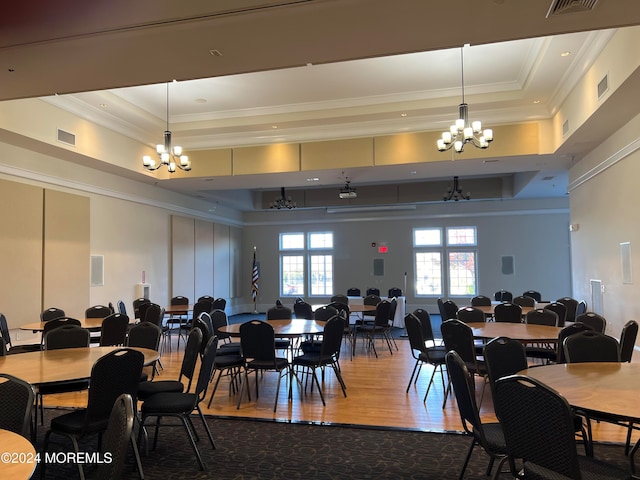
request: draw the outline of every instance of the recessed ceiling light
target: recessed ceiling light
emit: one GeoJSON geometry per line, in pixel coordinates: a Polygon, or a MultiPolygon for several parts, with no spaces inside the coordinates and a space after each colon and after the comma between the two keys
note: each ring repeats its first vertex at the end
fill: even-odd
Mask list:
{"type": "Polygon", "coordinates": [[[310,177],[312,178],[307,178],[306,181],[309,182],[315,182],[319,181],[319,178],[317,177],[310,177]]]}
{"type": "Polygon", "coordinates": [[[410,173],[409,171],[410,175],[416,175],[417,173],[417,171],[410,171],[410,173]]]}
{"type": "Polygon", "coordinates": [[[104,103],[100,103],[102,104],[99,104],[100,108],[106,109],[107,107],[108,109],[108,105],[104,103]]]}
{"type": "Polygon", "coordinates": [[[401,113],[401,117],[406,117],[409,115],[406,113],[401,113]]]}
{"type": "Polygon", "coordinates": [[[535,100],[534,99],[533,104],[538,104],[542,102],[539,100],[535,100]]]}
{"type": "Polygon", "coordinates": [[[212,49],[209,51],[210,55],[211,55],[215,57],[221,57],[222,55],[222,54],[219,50],[215,49],[212,49]]]}
{"type": "Polygon", "coordinates": [[[207,103],[207,100],[203,98],[199,98],[195,99],[195,102],[198,103],[202,104],[207,103]]]}
{"type": "Polygon", "coordinates": [[[276,125],[272,125],[271,127],[272,129],[276,129],[279,127],[276,125]]]}
{"type": "Polygon", "coordinates": [[[561,52],[560,56],[562,57],[566,57],[571,55],[571,52],[569,51],[563,51],[565,52],[561,52]]]}

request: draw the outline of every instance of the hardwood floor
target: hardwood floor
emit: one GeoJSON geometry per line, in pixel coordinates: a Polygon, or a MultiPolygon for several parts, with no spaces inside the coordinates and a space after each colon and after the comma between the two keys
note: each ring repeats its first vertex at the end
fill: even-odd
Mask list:
{"type": "MultiPolygon", "coordinates": [[[[210,408],[206,408],[211,388],[203,405],[205,413],[222,416],[270,419],[285,421],[294,421],[395,427],[436,431],[463,431],[454,397],[450,398],[442,409],[443,393],[442,381],[438,372],[427,400],[423,400],[432,368],[428,366],[423,367],[417,383],[404,393],[415,361],[412,357],[407,339],[399,339],[392,355],[381,341],[377,342],[378,359],[359,342],[352,361],[350,346],[343,345],[341,365],[342,374],[347,386],[347,399],[343,396],[340,386],[332,371],[328,370],[323,383],[326,407],[322,405],[317,389],[304,391],[303,386],[294,381],[292,402],[288,400],[288,382],[282,381],[276,414],[273,410],[277,373],[267,372],[260,381],[260,397],[255,399],[255,378],[251,377],[251,402],[244,396],[240,408],[236,408],[238,396],[230,391],[228,376],[222,379],[210,408]]],[[[175,335],[169,352],[167,347],[161,356],[164,369],[156,379],[174,379],[178,377],[184,345],[182,341],[178,350],[175,335]]],[[[624,443],[626,432],[624,428],[604,423],[593,423],[594,437],[600,441],[624,443]]],[[[45,396],[45,406],[86,406],[86,392],[45,396]]],[[[487,384],[481,408],[482,417],[488,421],[495,420],[490,390],[487,384]]],[[[483,383],[479,378],[476,382],[478,400],[483,383]]]]}

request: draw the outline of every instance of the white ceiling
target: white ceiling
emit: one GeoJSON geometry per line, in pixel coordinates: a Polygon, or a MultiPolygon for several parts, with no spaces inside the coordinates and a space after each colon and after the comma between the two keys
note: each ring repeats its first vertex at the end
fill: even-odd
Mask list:
{"type": "MultiPolygon", "coordinates": [[[[376,2],[319,0],[295,2],[251,1],[215,3],[219,11],[212,13],[210,2],[195,1],[177,8],[172,2],[154,2],[148,11],[116,0],[89,12],[83,2],[62,1],[79,9],[68,17],[50,16],[41,29],[43,18],[14,6],[4,21],[14,27],[4,30],[0,19],[0,66],[16,65],[1,99],[68,91],[45,99],[78,115],[150,145],[160,142],[166,121],[166,84],[149,82],[182,79],[169,84],[170,126],[175,142],[190,150],[380,135],[408,131],[445,130],[457,116],[457,106],[461,101],[461,45],[470,40],[474,45],[464,47],[465,100],[470,104],[470,118],[481,120],[486,127],[551,117],[573,86],[597,56],[614,31],[588,29],[640,23],[640,9],[621,11],[628,0],[601,0],[593,12],[564,14],[561,18],[545,18],[551,0],[529,0],[526,6],[515,0],[460,1],[460,8],[438,19],[423,16],[424,29],[417,29],[412,16],[428,11],[438,18],[441,6],[419,1],[376,2]],[[29,86],[14,81],[31,66],[14,61],[29,49],[36,64],[40,47],[49,46],[49,54],[78,43],[77,59],[86,57],[94,39],[102,37],[100,52],[106,63],[115,62],[114,53],[130,59],[127,72],[111,70],[111,81],[88,68],[80,79],[66,74],[67,81],[59,83],[56,69],[48,87],[30,76],[29,86]],[[140,45],[127,36],[138,34],[155,41],[155,33],[171,31],[175,45],[186,45],[196,30],[215,20],[216,31],[245,26],[240,32],[198,43],[208,56],[183,62],[165,43],[154,52],[149,44],[140,45]],[[204,78],[198,73],[204,61],[219,67],[219,76],[204,78]],[[286,30],[300,41],[276,48],[274,42],[286,30]],[[92,91],[90,85],[105,87],[152,83],[148,85],[92,91]],[[514,15],[529,18],[518,29],[513,25],[514,15]],[[544,37],[538,35],[558,31],[578,32],[544,37]],[[236,64],[238,52],[254,52],[236,64]],[[133,51],[115,50],[121,41],[133,51]],[[66,28],[64,37],[54,28],[57,24],[66,28]],[[261,44],[272,47],[272,55],[266,55],[261,44]],[[322,32],[315,37],[301,28],[322,32]],[[129,16],[117,11],[118,5],[128,11],[129,16]],[[222,56],[208,54],[215,47],[222,56]],[[247,12],[223,13],[246,8],[247,12]],[[292,61],[295,56],[309,61],[292,61]],[[460,36],[466,24],[470,30],[460,36]],[[315,14],[317,22],[308,22],[315,14]]],[[[436,164],[268,175],[226,177],[222,179],[173,179],[162,186],[216,200],[248,201],[250,189],[340,185],[348,175],[355,185],[446,178],[452,176],[519,175],[520,197],[565,195],[570,154],[557,156],[452,162],[448,153],[436,164]]],[[[38,1],[43,16],[49,12],[49,2],[38,1]]],[[[474,155],[468,146],[463,155],[474,155]]],[[[0,71],[0,82],[8,75],[0,71]]]]}

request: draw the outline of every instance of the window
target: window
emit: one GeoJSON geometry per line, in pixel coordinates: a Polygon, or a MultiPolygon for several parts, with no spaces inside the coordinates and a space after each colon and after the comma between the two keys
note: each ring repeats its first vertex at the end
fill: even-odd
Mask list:
{"type": "Polygon", "coordinates": [[[307,235],[303,233],[284,233],[280,235],[280,293],[284,296],[333,296],[333,232],[314,232],[307,235]]]}
{"type": "Polygon", "coordinates": [[[475,296],[477,291],[477,278],[476,255],[477,238],[475,227],[450,227],[446,229],[443,243],[443,229],[438,227],[414,229],[415,275],[416,294],[428,296],[475,296]]]}

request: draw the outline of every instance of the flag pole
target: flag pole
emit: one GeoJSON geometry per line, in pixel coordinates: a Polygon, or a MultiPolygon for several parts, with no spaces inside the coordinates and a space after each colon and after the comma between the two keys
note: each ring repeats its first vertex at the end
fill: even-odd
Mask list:
{"type": "Polygon", "coordinates": [[[257,249],[255,245],[253,248],[253,253],[251,289],[252,296],[254,307],[254,314],[257,314],[257,302],[258,288],[259,272],[258,265],[256,259],[256,251],[257,249]]]}

